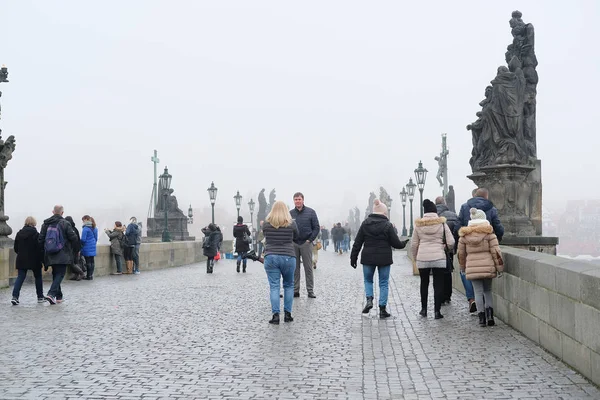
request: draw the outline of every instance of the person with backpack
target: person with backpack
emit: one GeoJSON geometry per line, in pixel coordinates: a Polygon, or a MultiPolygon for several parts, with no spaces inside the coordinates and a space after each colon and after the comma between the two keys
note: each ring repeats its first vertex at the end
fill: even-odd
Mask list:
{"type": "Polygon", "coordinates": [[[131,217],[130,222],[127,227],[125,232],[125,236],[123,242],[124,250],[124,254],[126,262],[127,274],[131,274],[134,273],[134,255],[136,248],[136,242],[137,242],[139,226],[137,224],[137,220],[135,217],[131,217]]]}
{"type": "Polygon", "coordinates": [[[124,241],[126,240],[124,233],[125,229],[120,221],[116,221],[113,230],[105,229],[105,233],[106,233],[110,241],[111,252],[113,253],[116,265],[116,272],[110,274],[112,275],[122,275],[123,254],[123,250],[126,244],[124,241]]]}
{"type": "Polygon", "coordinates": [[[38,239],[38,244],[44,248],[44,271],[52,266],[52,284],[47,294],[44,298],[52,305],[63,302],[63,293],[61,287],[61,283],[66,273],[67,265],[73,264],[73,249],[79,239],[72,228],[71,224],[63,218],[64,211],[64,207],[60,205],[55,205],[53,211],[53,215],[44,221],[38,239]]]}
{"type": "MultiPolygon", "coordinates": [[[[77,241],[73,248],[73,262],[71,265],[71,269],[72,275],[68,280],[74,280],[79,281],[83,279],[86,275],[80,264],[80,252],[81,248],[80,235],[78,230],[72,217],[68,216],[64,219],[69,222],[75,233],[77,237],[77,241]]],[[[85,264],[83,267],[85,268],[85,264]]]]}
{"type": "Polygon", "coordinates": [[[26,218],[24,226],[16,235],[14,243],[14,250],[16,254],[16,267],[18,271],[18,276],[15,282],[13,290],[11,303],[18,306],[21,288],[26,278],[28,270],[32,270],[35,280],[38,303],[42,303],[45,301],[43,293],[42,268],[42,254],[41,247],[38,242],[39,233],[36,228],[36,219],[30,216],[26,218]]]}
{"type": "Polygon", "coordinates": [[[243,258],[243,273],[246,273],[247,262],[244,256],[250,249],[250,244],[252,240],[251,232],[247,226],[243,222],[243,217],[238,215],[238,223],[234,226],[233,231],[233,235],[235,238],[235,250],[238,255],[237,259],[236,268],[237,273],[241,272],[240,271],[240,266],[243,258]]]}
{"type": "Polygon", "coordinates": [[[135,274],[140,274],[139,269],[139,249],[141,244],[142,232],[142,228],[138,225],[136,217],[131,217],[129,225],[127,227],[125,234],[127,237],[128,243],[131,248],[131,256],[133,272],[135,274]]]}
{"type": "Polygon", "coordinates": [[[213,273],[214,264],[214,260],[216,256],[219,251],[219,245],[222,240],[222,236],[221,232],[215,224],[211,223],[206,227],[201,230],[205,235],[203,246],[203,253],[207,258],[207,273],[213,273]]]}
{"type": "Polygon", "coordinates": [[[94,218],[86,214],[82,219],[83,225],[81,237],[81,252],[85,260],[86,266],[86,280],[93,280],[95,265],[96,248],[98,239],[98,230],[94,218]]]}

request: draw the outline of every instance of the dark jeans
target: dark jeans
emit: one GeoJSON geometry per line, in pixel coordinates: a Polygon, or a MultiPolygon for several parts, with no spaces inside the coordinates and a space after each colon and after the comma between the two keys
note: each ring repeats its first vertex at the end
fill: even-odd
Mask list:
{"type": "Polygon", "coordinates": [[[48,296],[54,297],[57,299],[63,299],[63,294],[61,288],[61,283],[66,273],[67,265],[61,264],[51,266],[53,279],[50,289],[48,292],[48,296]]]}
{"type": "MultiPolygon", "coordinates": [[[[25,280],[27,275],[28,270],[23,270],[19,269],[17,278],[15,282],[13,290],[12,297],[18,299],[20,294],[20,291],[25,280]]],[[[43,292],[43,288],[42,273],[41,268],[37,268],[32,270],[35,279],[36,291],[38,299],[44,297],[43,292]]]]}
{"type": "Polygon", "coordinates": [[[123,258],[121,255],[115,254],[114,255],[117,271],[118,273],[122,273],[122,268],[123,258]]]}
{"type": "Polygon", "coordinates": [[[214,267],[214,257],[208,257],[207,260],[207,273],[212,271],[214,267]]]}
{"type": "Polygon", "coordinates": [[[445,268],[424,268],[419,270],[421,280],[420,289],[422,308],[427,310],[428,289],[429,285],[430,275],[433,271],[434,300],[434,311],[440,311],[442,301],[444,286],[444,282],[445,268]]]}
{"type": "Polygon", "coordinates": [[[94,256],[84,256],[86,264],[87,272],[87,278],[93,278],[94,269],[95,267],[95,263],[94,256]]]}
{"type": "Polygon", "coordinates": [[[134,266],[134,271],[139,271],[139,253],[140,245],[136,245],[133,249],[132,260],[133,258],[134,266]]]}

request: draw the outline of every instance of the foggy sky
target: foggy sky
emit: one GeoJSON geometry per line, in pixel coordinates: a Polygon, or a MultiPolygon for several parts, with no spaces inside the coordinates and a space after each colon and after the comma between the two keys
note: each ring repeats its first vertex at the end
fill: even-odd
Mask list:
{"type": "Polygon", "coordinates": [[[537,102],[538,157],[542,160],[545,208],[560,209],[568,199],[600,198],[600,186],[594,184],[600,168],[596,162],[600,140],[597,131],[597,100],[600,60],[597,50],[599,7],[596,1],[523,1],[485,2],[308,1],[300,3],[273,1],[56,1],[2,1],[0,20],[0,63],[8,64],[10,83],[0,84],[3,136],[16,135],[17,149],[7,169],[6,212],[14,229],[20,228],[24,216],[48,217],[54,203],[64,204],[67,213],[78,217],[86,213],[124,220],[134,214],[145,221],[152,187],[152,150],[158,149],[161,169],[166,165],[173,176],[172,186],[184,212],[191,203],[198,211],[196,224],[207,224],[210,206],[207,190],[213,180],[218,188],[217,209],[227,224],[236,216],[233,196],[238,189],[244,197],[243,215],[249,219],[246,202],[264,187],[292,206],[292,193],[301,190],[326,224],[346,218],[349,209],[357,205],[364,215],[369,193],[383,185],[393,198],[392,221],[401,224],[399,191],[408,181],[421,158],[429,173],[424,197],[434,198],[442,192],[435,179],[442,132],[448,133],[450,183],[455,186],[457,204],[465,201],[474,185],[466,176],[470,173],[471,134],[464,126],[474,121],[486,87],[504,61],[505,48],[512,40],[508,22],[514,9],[522,10],[524,22],[535,25],[539,80],[537,102]]]}

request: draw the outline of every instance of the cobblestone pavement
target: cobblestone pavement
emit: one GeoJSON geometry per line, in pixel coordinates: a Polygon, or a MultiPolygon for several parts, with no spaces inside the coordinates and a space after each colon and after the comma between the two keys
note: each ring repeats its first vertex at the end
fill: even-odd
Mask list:
{"type": "Polygon", "coordinates": [[[452,305],[444,307],[445,319],[419,318],[418,277],[413,277],[404,252],[395,252],[389,304],[393,318],[381,321],[374,313],[362,317],[363,288],[361,271],[350,268],[348,257],[320,251],[320,262],[315,274],[317,299],[307,299],[305,289],[294,303],[294,322],[271,326],[267,279],[261,264],[250,262],[247,274],[236,274],[234,261],[220,260],[213,275],[204,274],[204,264],[143,273],[138,276],[109,276],[89,282],[66,282],[64,290],[66,301],[61,305],[36,304],[34,285],[26,284],[21,292],[21,306],[10,306],[10,290],[0,290],[0,399],[174,399],[268,399],[600,399],[600,390],[542,349],[502,323],[492,328],[479,328],[460,294],[456,294],[452,305]]]}

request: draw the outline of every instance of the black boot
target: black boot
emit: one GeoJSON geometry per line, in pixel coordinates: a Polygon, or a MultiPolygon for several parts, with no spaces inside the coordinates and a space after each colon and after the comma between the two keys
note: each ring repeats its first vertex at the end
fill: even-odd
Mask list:
{"type": "Polygon", "coordinates": [[[422,308],[419,314],[423,317],[427,317],[427,310],[426,308],[422,308]]]}
{"type": "Polygon", "coordinates": [[[243,262],[242,267],[243,267],[242,272],[245,273],[246,273],[246,264],[244,263],[243,262]]]}
{"type": "Polygon", "coordinates": [[[444,318],[440,311],[435,311],[435,317],[433,318],[437,319],[441,319],[444,318]]]}
{"type": "Polygon", "coordinates": [[[268,322],[271,324],[279,324],[280,322],[280,320],[279,313],[274,313],[271,320],[268,322]]]}
{"type": "Polygon", "coordinates": [[[237,273],[240,273],[240,265],[241,261],[237,261],[236,265],[236,269],[237,273]]]}
{"type": "Polygon", "coordinates": [[[293,318],[290,312],[286,311],[284,313],[284,322],[293,322],[293,318]]]}
{"type": "Polygon", "coordinates": [[[387,318],[391,316],[386,310],[386,306],[379,306],[380,310],[380,318],[383,319],[387,318]]]}
{"type": "Polygon", "coordinates": [[[374,297],[370,296],[366,298],[367,300],[366,305],[362,311],[363,314],[368,314],[369,312],[373,307],[373,298],[374,297]]]}
{"type": "Polygon", "coordinates": [[[479,312],[478,314],[479,320],[479,324],[481,327],[485,327],[486,325],[486,317],[485,312],[479,312]]]}
{"type": "Polygon", "coordinates": [[[491,307],[487,307],[486,310],[487,325],[490,326],[494,326],[495,324],[493,312],[493,308],[491,307]]]}

